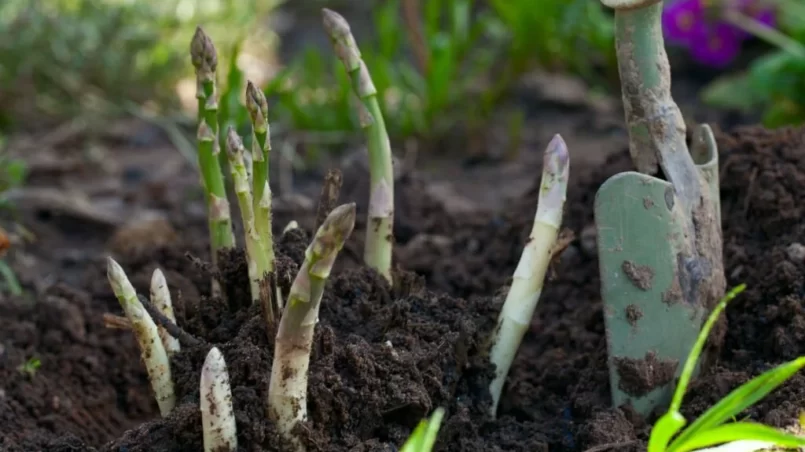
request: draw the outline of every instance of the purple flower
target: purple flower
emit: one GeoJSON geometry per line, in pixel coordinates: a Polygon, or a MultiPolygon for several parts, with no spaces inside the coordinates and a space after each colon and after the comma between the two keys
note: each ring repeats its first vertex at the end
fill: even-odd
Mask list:
{"type": "Polygon", "coordinates": [[[749,33],[722,18],[732,11],[736,11],[768,26],[775,26],[775,11],[769,6],[762,4],[762,0],[680,0],[672,2],[663,12],[662,21],[665,37],[668,41],[688,48],[693,58],[700,63],[716,67],[722,67],[728,64],[738,55],[743,41],[751,37],[749,33]]]}

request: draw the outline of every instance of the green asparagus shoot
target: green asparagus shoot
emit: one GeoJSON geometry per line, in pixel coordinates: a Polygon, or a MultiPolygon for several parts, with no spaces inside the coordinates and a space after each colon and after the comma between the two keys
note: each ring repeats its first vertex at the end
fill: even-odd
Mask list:
{"type": "Polygon", "coordinates": [[[263,246],[264,252],[268,257],[268,272],[274,272],[274,254],[272,228],[272,214],[271,209],[272,195],[269,183],[268,171],[269,165],[269,155],[271,150],[269,125],[268,120],[268,106],[264,93],[258,89],[249,80],[247,84],[246,97],[246,104],[251,120],[253,128],[252,153],[252,183],[253,209],[255,213],[255,226],[263,246]]]}
{"type": "Polygon", "coordinates": [[[234,188],[238,200],[245,232],[245,238],[249,276],[253,303],[265,302],[270,296],[270,291],[266,290],[269,278],[269,258],[262,244],[261,238],[256,229],[251,189],[244,159],[245,149],[241,139],[233,128],[228,127],[226,146],[234,183],[234,188]]]}
{"type": "Polygon", "coordinates": [[[359,108],[360,121],[367,137],[370,168],[370,192],[364,258],[367,265],[375,269],[392,283],[391,272],[393,233],[394,195],[394,184],[391,147],[384,120],[378,101],[376,89],[346,20],[336,12],[326,8],[322,10],[324,27],[333,45],[335,53],[342,62],[351,79],[353,89],[360,101],[359,108]]]}
{"type": "Polygon", "coordinates": [[[805,439],[761,424],[746,421],[728,422],[756,403],[782,384],[805,366],[805,356],[783,364],[756,377],[734,390],[699,417],[675,438],[673,437],[688,423],[680,411],[682,400],[709,333],[727,304],[746,288],[743,283],[727,293],[713,310],[704,325],[687,359],[675,391],[671,405],[667,413],[656,422],[649,438],[648,452],[687,452],[722,444],[723,446],[712,450],[727,452],[765,450],[774,446],[797,448],[805,447],[805,439]]]}
{"type": "Polygon", "coordinates": [[[138,298],[135,290],[121,266],[109,256],[107,260],[107,277],[114,293],[121,305],[131,325],[132,330],[138,342],[143,360],[162,416],[167,416],[173,409],[176,403],[169,358],[158,332],[157,326],[138,298]]]}
{"type": "Polygon", "coordinates": [[[439,428],[444,415],[444,408],[437,408],[428,420],[423,419],[417,426],[401,449],[401,452],[431,452],[436,440],[439,428]]]}
{"type": "MultiPolygon", "coordinates": [[[[150,291],[151,302],[164,316],[175,324],[177,323],[173,308],[170,294],[166,280],[162,271],[158,268],[153,271],[151,282],[150,291]]],[[[171,356],[179,352],[181,348],[179,340],[167,332],[164,327],[158,326],[159,335],[168,355],[171,356]]]]}
{"type": "Polygon", "coordinates": [[[224,358],[220,351],[216,346],[209,351],[202,368],[200,382],[200,406],[202,419],[204,452],[235,452],[237,448],[237,431],[228,372],[224,358]]]}
{"type": "Polygon", "coordinates": [[[355,203],[340,206],[334,209],[319,228],[305,253],[305,259],[294,280],[277,332],[268,399],[268,409],[281,434],[295,445],[297,451],[305,451],[304,446],[291,432],[296,423],[307,418],[307,397],[308,369],[315,327],[317,323],[320,304],[326,283],[337,256],[354,228],[355,218],[355,203]]]}
{"type": "Polygon", "coordinates": [[[501,311],[493,337],[490,352],[490,360],[496,367],[495,377],[489,386],[492,399],[491,413],[494,418],[507,374],[525,333],[528,329],[542,290],[547,269],[551,259],[561,223],[569,173],[569,154],[564,140],[557,133],[545,149],[542,177],[537,210],[532,230],[513,276],[513,281],[501,311]]]}
{"type": "Polygon", "coordinates": [[[190,51],[192,63],[195,68],[197,83],[198,115],[198,127],[197,132],[199,164],[208,207],[208,215],[210,232],[212,260],[215,265],[219,250],[234,248],[235,242],[230,213],[230,209],[219,158],[220,150],[218,142],[218,97],[216,84],[217,53],[212,40],[198,26],[191,42],[190,51]]]}

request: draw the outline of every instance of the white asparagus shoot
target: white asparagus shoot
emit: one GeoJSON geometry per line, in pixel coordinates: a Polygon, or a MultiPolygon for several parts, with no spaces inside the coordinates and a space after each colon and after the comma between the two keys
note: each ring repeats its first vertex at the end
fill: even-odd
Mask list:
{"type": "Polygon", "coordinates": [[[299,440],[292,435],[291,431],[298,421],[306,420],[307,414],[307,401],[308,369],[315,327],[318,321],[319,308],[326,282],[339,252],[355,227],[355,203],[340,205],[332,211],[321,225],[305,253],[305,259],[296,276],[281,318],[276,338],[273,364],[268,397],[269,414],[276,423],[279,432],[295,445],[297,451],[305,451],[304,447],[299,440]]]}
{"type": "Polygon", "coordinates": [[[283,234],[284,234],[299,227],[298,222],[295,220],[291,220],[285,227],[283,230],[283,234]]]}
{"type": "Polygon", "coordinates": [[[391,147],[384,120],[377,97],[377,92],[348,23],[342,16],[330,9],[322,9],[324,27],[333,45],[335,53],[342,62],[351,80],[353,89],[361,102],[358,107],[360,122],[366,134],[370,167],[370,191],[364,255],[364,260],[367,265],[375,269],[392,284],[391,272],[393,240],[394,194],[394,179],[391,147]]]}
{"type": "Polygon", "coordinates": [[[226,149],[234,182],[234,189],[236,193],[241,213],[242,221],[244,226],[249,278],[253,303],[259,303],[262,297],[269,297],[270,291],[261,289],[264,285],[269,273],[269,257],[265,252],[260,236],[255,226],[255,221],[250,184],[244,161],[244,155],[245,149],[241,139],[233,128],[229,127],[227,131],[226,149]]]}
{"type": "Polygon", "coordinates": [[[490,360],[496,367],[495,377],[489,386],[492,398],[491,415],[495,416],[502,389],[512,362],[530,323],[542,291],[544,280],[561,224],[569,174],[569,156],[566,144],[558,133],[553,138],[545,150],[542,178],[534,224],[531,232],[513,276],[513,281],[501,311],[492,341],[490,352],[490,360]]]}
{"type": "MultiPolygon", "coordinates": [[[[158,267],[152,275],[150,290],[150,301],[164,316],[175,324],[177,324],[167,283],[163,273],[158,267]]],[[[164,327],[158,325],[158,332],[166,351],[169,356],[179,352],[181,348],[179,340],[171,335],[164,327]]]]}
{"type": "Polygon", "coordinates": [[[209,352],[202,367],[200,383],[200,406],[202,419],[204,452],[233,452],[237,450],[237,431],[234,413],[230,383],[226,365],[223,355],[217,347],[213,347],[209,352]]]}
{"type": "Polygon", "coordinates": [[[109,282],[127,317],[131,324],[132,330],[139,344],[143,361],[162,416],[167,416],[173,409],[175,405],[175,396],[169,359],[155,323],[137,297],[136,292],[121,266],[109,256],[107,260],[107,275],[109,282]]]}

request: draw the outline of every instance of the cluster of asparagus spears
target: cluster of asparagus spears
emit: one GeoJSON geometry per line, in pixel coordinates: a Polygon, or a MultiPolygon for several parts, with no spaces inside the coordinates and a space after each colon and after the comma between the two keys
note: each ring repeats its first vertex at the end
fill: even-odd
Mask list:
{"type": "MultiPolygon", "coordinates": [[[[322,222],[308,248],[286,300],[274,281],[275,262],[268,167],[270,144],[267,102],[264,93],[248,82],[245,98],[253,126],[252,152],[247,154],[240,136],[231,127],[226,133],[225,147],[244,226],[252,302],[261,304],[269,328],[276,328],[274,359],[266,403],[268,412],[280,433],[299,452],[306,448],[292,432],[295,425],[307,418],[307,376],[314,330],[325,285],[338,254],[354,228],[356,212],[355,203],[338,206],[322,222]]],[[[545,151],[541,190],[534,226],[514,276],[514,280],[490,343],[490,359],[499,369],[490,387],[494,399],[493,416],[506,375],[535,310],[560,226],[568,179],[569,155],[562,137],[556,135],[545,151]]],[[[360,103],[358,112],[368,141],[371,185],[366,232],[364,262],[393,284],[391,269],[394,196],[391,147],[377,99],[377,92],[345,18],[325,8],[322,19],[335,51],[351,78],[360,103]]],[[[169,415],[176,403],[169,357],[181,351],[180,335],[155,322],[153,316],[165,317],[167,324],[176,324],[167,283],[159,268],[153,272],[149,301],[139,297],[120,265],[109,257],[107,270],[109,282],[127,317],[138,343],[162,417],[169,415]]],[[[219,252],[236,247],[219,157],[216,77],[217,55],[212,40],[198,27],[191,43],[191,57],[197,73],[199,110],[198,125],[198,152],[207,202],[211,248],[214,265],[219,252]]],[[[200,403],[205,451],[236,451],[237,435],[229,379],[223,353],[216,347],[209,349],[200,377],[200,403]]],[[[220,292],[220,281],[212,285],[220,292]]]]}

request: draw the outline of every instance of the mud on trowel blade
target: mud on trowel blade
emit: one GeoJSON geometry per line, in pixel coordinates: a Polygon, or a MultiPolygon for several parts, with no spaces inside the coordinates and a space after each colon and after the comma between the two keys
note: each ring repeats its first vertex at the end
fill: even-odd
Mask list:
{"type": "Polygon", "coordinates": [[[678,256],[687,254],[692,239],[685,213],[669,182],[637,172],[625,172],[613,176],[603,184],[596,195],[595,208],[598,250],[608,350],[608,359],[613,405],[618,406],[628,403],[639,413],[647,415],[659,407],[666,407],[673,394],[674,384],[697,337],[707,308],[682,301],[678,256]]]}

